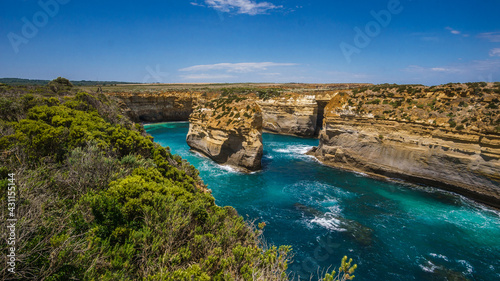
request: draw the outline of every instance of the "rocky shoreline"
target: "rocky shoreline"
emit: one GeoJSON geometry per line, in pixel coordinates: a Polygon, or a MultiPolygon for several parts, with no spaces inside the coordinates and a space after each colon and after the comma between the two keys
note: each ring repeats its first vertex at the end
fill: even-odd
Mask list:
{"type": "Polygon", "coordinates": [[[450,84],[432,87],[417,85],[388,85],[366,86],[351,90],[291,93],[286,91],[277,96],[262,98],[252,95],[234,95],[223,97],[213,94],[191,93],[151,95],[121,95],[132,116],[149,121],[174,121],[177,116],[186,121],[189,115],[190,127],[187,141],[191,148],[221,164],[229,165],[245,172],[255,171],[261,169],[262,147],[262,132],[305,137],[319,137],[319,146],[309,153],[326,165],[381,178],[397,178],[413,183],[430,185],[461,194],[496,208],[500,208],[500,113],[499,109],[500,84],[486,83],[469,83],[465,84],[450,84]]]}
{"type": "MultiPolygon", "coordinates": [[[[320,145],[308,153],[324,164],[341,169],[365,173],[369,175],[401,179],[409,182],[433,186],[457,193],[494,207],[500,208],[500,135],[486,129],[472,130],[458,130],[450,126],[436,124],[435,122],[414,122],[410,120],[391,120],[375,117],[376,112],[363,112],[353,105],[352,96],[339,94],[331,100],[325,110],[324,127],[319,135],[320,145]]],[[[454,116],[459,117],[462,112],[455,112],[454,116]]],[[[477,123],[471,126],[481,126],[477,123]]]]}

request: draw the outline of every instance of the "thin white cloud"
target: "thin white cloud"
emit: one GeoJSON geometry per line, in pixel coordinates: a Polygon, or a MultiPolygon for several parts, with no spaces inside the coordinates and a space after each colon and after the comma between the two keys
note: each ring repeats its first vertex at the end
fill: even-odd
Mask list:
{"type": "MultiPolygon", "coordinates": [[[[232,12],[239,14],[246,14],[251,15],[266,14],[270,10],[278,9],[284,7],[275,5],[269,2],[258,2],[251,0],[204,0],[205,4],[210,7],[218,11],[227,13],[232,12]]],[[[200,6],[200,4],[191,1],[191,5],[200,6]]]]}
{"type": "MultiPolygon", "coordinates": [[[[407,72],[418,73],[435,74],[439,73],[446,74],[468,74],[478,72],[484,72],[497,73],[500,69],[500,60],[496,59],[492,59],[490,60],[475,60],[464,63],[455,64],[447,66],[431,67],[425,67],[417,65],[411,65],[403,70],[407,72]]],[[[499,57],[500,55],[500,48],[498,52],[499,57]]]]}
{"type": "Polygon", "coordinates": [[[282,74],[280,73],[259,73],[260,75],[265,76],[279,76],[282,74]]]}
{"type": "Polygon", "coordinates": [[[450,31],[450,33],[456,35],[460,35],[464,37],[468,37],[471,35],[467,34],[462,34],[462,32],[458,30],[454,29],[450,27],[446,27],[445,29],[450,31]]]}
{"type": "Polygon", "coordinates": [[[422,41],[431,42],[438,42],[441,40],[437,33],[423,32],[413,32],[415,33],[410,33],[409,36],[418,38],[422,41]]]}
{"type": "Polygon", "coordinates": [[[181,75],[181,79],[182,78],[186,80],[213,80],[226,79],[233,78],[236,76],[221,74],[208,74],[202,73],[204,74],[197,74],[185,75],[181,75]]]}
{"type": "Polygon", "coordinates": [[[491,42],[500,42],[500,32],[489,32],[485,33],[481,33],[476,37],[487,40],[491,42]]]}
{"type": "Polygon", "coordinates": [[[495,49],[491,49],[489,53],[489,55],[493,57],[496,56],[500,56],[500,48],[493,48],[495,49]]]}
{"type": "Polygon", "coordinates": [[[461,34],[461,32],[450,27],[449,27],[444,28],[448,30],[453,34],[457,35],[461,34]]]}
{"type": "Polygon", "coordinates": [[[413,72],[417,73],[421,72],[430,73],[434,72],[441,73],[447,73],[460,72],[460,69],[458,68],[444,67],[424,67],[417,65],[411,65],[404,69],[404,70],[408,72],[413,72]]]}
{"type": "Polygon", "coordinates": [[[195,2],[190,2],[191,5],[201,7],[205,7],[205,5],[195,2]]]}
{"type": "Polygon", "coordinates": [[[190,72],[200,72],[217,70],[221,71],[225,71],[229,73],[245,73],[258,71],[262,71],[266,70],[271,67],[286,66],[293,66],[298,64],[292,63],[286,63],[264,62],[250,62],[248,63],[222,63],[207,65],[198,65],[192,66],[185,68],[179,69],[179,71],[190,72]]]}
{"type": "Polygon", "coordinates": [[[435,68],[430,68],[431,71],[438,72],[446,72],[451,73],[456,72],[460,72],[460,69],[454,68],[438,67],[433,67],[435,68]]]}
{"type": "Polygon", "coordinates": [[[411,65],[404,69],[404,70],[409,72],[422,73],[458,73],[463,72],[463,68],[458,66],[436,67],[424,67],[416,65],[411,65]]]}
{"type": "Polygon", "coordinates": [[[471,63],[470,67],[473,69],[486,72],[494,72],[498,73],[500,69],[500,60],[496,59],[491,59],[493,60],[476,60],[471,63]]]}
{"type": "Polygon", "coordinates": [[[408,74],[405,75],[407,81],[412,81],[415,83],[423,83],[437,85],[452,82],[488,81],[487,82],[495,81],[500,76],[500,59],[490,59],[486,60],[475,60],[464,62],[459,62],[447,65],[432,67],[428,67],[417,65],[411,65],[402,70],[408,74]]]}

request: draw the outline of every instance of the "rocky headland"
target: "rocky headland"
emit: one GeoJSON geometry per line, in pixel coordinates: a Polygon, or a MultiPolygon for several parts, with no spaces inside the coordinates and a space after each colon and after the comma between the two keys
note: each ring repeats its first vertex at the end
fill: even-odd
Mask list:
{"type": "Polygon", "coordinates": [[[499,110],[500,84],[470,83],[468,84],[449,84],[437,87],[382,85],[362,88],[352,91],[340,91],[331,100],[325,109],[324,126],[320,134],[320,145],[310,153],[326,164],[335,167],[386,177],[403,179],[412,182],[432,185],[465,195],[500,209],[500,114],[499,110]]]}
{"type": "Polygon", "coordinates": [[[249,172],[261,169],[261,161],[263,154],[262,131],[262,112],[256,103],[250,100],[234,96],[219,98],[202,104],[195,108],[189,119],[190,124],[188,134],[186,140],[192,150],[199,152],[220,164],[228,165],[244,172],[249,172]]]}

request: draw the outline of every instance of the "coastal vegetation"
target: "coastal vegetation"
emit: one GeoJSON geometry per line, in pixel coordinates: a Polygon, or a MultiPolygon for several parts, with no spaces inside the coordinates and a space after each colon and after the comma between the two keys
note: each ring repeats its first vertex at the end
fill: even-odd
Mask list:
{"type": "Polygon", "coordinates": [[[426,124],[438,127],[443,127],[453,130],[476,133],[500,134],[500,83],[473,82],[475,83],[452,83],[436,86],[384,84],[362,87],[352,90],[339,91],[339,95],[346,98],[350,109],[358,114],[367,116],[372,115],[375,119],[396,121],[420,124],[426,124]]]}
{"type": "MultiPolygon", "coordinates": [[[[140,280],[191,280],[192,275],[197,280],[224,279],[282,279],[286,277],[288,247],[261,249],[259,242],[260,230],[255,230],[239,216],[233,208],[216,206],[213,198],[206,190],[194,167],[153,142],[140,127],[123,117],[112,100],[103,95],[96,96],[85,93],[46,93],[42,95],[27,94],[22,88],[3,95],[1,99],[2,115],[0,144],[2,151],[2,178],[6,178],[8,173],[15,173],[21,197],[17,209],[19,236],[17,250],[20,262],[16,265],[17,278],[36,280],[140,280]]],[[[5,202],[7,183],[2,181],[2,202],[5,202]]],[[[8,246],[2,238],[2,251],[8,246]]],[[[7,278],[8,271],[3,270],[2,275],[7,278]]]]}
{"type": "MultiPolygon", "coordinates": [[[[30,280],[288,280],[287,268],[291,258],[291,248],[287,246],[266,246],[262,239],[263,223],[257,228],[239,216],[234,208],[217,206],[212,196],[193,166],[156,143],[145,132],[142,126],[131,121],[125,116],[116,99],[105,94],[91,94],[80,91],[64,78],[59,78],[44,86],[0,86],[0,174],[1,206],[4,211],[8,187],[7,176],[14,173],[18,194],[16,205],[17,230],[16,249],[17,261],[14,276],[4,266],[0,273],[3,280],[15,279],[30,280]]],[[[325,280],[352,280],[355,267],[344,259],[338,274],[333,273],[325,276],[325,280]]],[[[2,231],[1,249],[4,254],[9,246],[2,231]]]]}

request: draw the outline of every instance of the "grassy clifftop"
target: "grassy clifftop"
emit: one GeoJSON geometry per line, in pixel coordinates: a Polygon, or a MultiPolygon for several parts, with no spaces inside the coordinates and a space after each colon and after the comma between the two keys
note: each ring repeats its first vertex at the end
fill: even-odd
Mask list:
{"type": "Polygon", "coordinates": [[[431,87],[419,85],[392,85],[386,84],[360,88],[350,91],[341,91],[332,101],[326,109],[327,114],[334,108],[342,107],[346,110],[356,114],[377,119],[425,124],[457,131],[500,134],[500,82],[490,83],[480,82],[482,83],[449,84],[431,87]]]}

